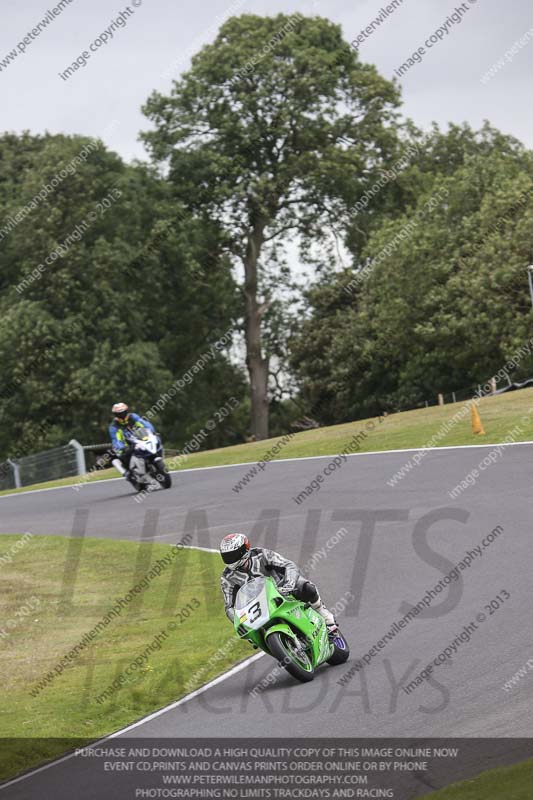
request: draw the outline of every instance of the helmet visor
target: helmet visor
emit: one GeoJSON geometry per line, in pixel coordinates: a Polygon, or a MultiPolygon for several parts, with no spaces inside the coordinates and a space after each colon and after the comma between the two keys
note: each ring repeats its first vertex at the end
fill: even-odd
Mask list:
{"type": "Polygon", "coordinates": [[[227,563],[227,567],[232,570],[244,568],[247,563],[249,558],[249,556],[247,555],[235,562],[229,563],[227,563]]]}
{"type": "Polygon", "coordinates": [[[231,568],[237,568],[242,565],[247,561],[249,552],[245,544],[241,545],[243,546],[227,551],[220,552],[225,564],[231,568]]]}

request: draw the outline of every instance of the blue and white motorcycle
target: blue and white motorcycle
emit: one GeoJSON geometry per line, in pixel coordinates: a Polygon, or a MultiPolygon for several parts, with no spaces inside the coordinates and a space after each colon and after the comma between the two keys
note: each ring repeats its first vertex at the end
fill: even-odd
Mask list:
{"type": "Polygon", "coordinates": [[[163,449],[160,437],[145,427],[138,427],[129,432],[128,440],[133,449],[129,464],[129,469],[131,474],[130,481],[139,492],[145,490],[151,491],[156,488],[167,489],[171,487],[172,479],[166,468],[163,458],[163,449]]]}

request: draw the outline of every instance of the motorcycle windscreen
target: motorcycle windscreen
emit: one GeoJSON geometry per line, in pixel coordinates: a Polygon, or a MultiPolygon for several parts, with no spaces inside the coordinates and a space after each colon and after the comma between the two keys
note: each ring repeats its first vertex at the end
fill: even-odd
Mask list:
{"type": "Polygon", "coordinates": [[[264,577],[258,577],[246,583],[238,592],[235,603],[235,616],[239,624],[251,629],[256,630],[260,628],[270,619],[270,615],[266,587],[266,582],[264,577]]]}
{"type": "Polygon", "coordinates": [[[158,449],[158,442],[157,437],[148,429],[144,427],[132,430],[132,439],[143,449],[152,454],[156,453],[158,449]]]}
{"type": "Polygon", "coordinates": [[[133,438],[139,440],[145,440],[149,438],[150,432],[148,428],[144,427],[138,427],[131,430],[133,438]]]}

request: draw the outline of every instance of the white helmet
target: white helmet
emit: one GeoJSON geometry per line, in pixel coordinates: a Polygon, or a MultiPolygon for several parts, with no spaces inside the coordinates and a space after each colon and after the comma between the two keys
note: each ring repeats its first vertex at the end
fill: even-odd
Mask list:
{"type": "Polygon", "coordinates": [[[220,554],[225,564],[232,569],[236,569],[244,565],[249,558],[250,544],[249,540],[244,534],[236,533],[225,535],[220,544],[220,554]]]}

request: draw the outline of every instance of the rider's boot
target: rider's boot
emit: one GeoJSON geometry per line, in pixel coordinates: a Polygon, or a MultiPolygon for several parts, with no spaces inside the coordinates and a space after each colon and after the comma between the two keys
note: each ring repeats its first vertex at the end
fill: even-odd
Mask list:
{"type": "Polygon", "coordinates": [[[120,473],[127,481],[133,485],[135,485],[132,479],[132,475],[130,470],[125,468],[122,463],[119,459],[113,459],[111,463],[120,473]]]}
{"type": "Polygon", "coordinates": [[[120,460],[121,459],[115,458],[114,458],[111,463],[117,470],[122,476],[126,477],[127,471],[120,460]]]}
{"type": "Polygon", "coordinates": [[[327,608],[323,603],[320,596],[317,601],[310,604],[312,608],[316,611],[322,616],[325,621],[328,632],[330,634],[334,633],[337,629],[337,625],[334,617],[332,613],[327,608]]]}

